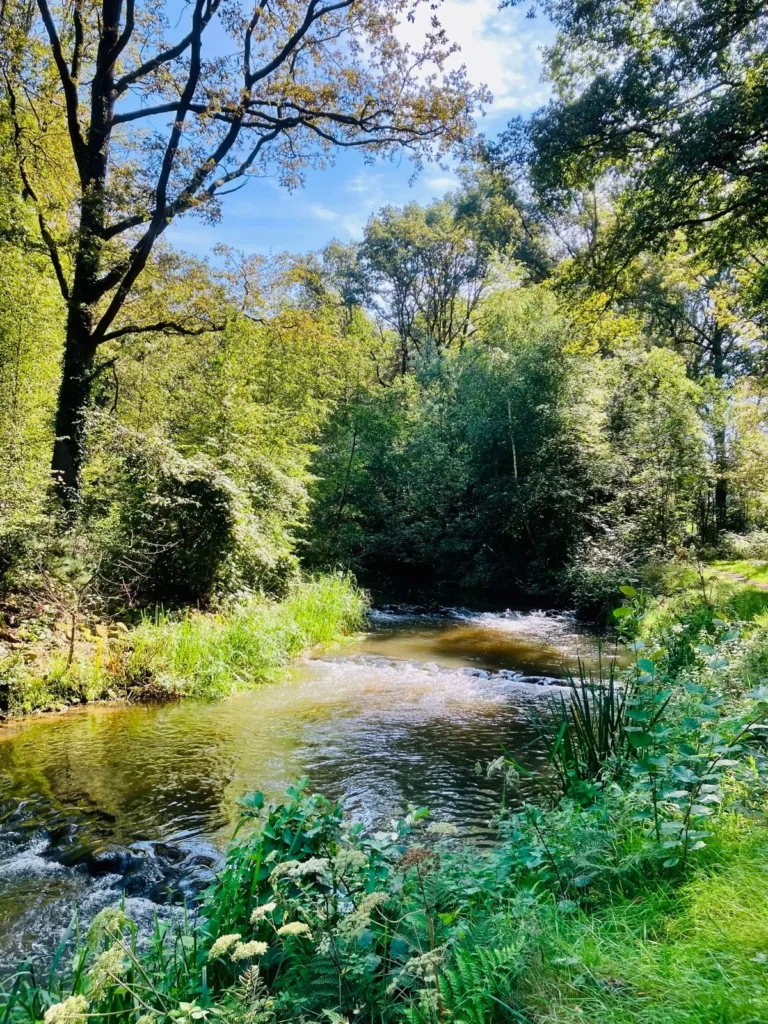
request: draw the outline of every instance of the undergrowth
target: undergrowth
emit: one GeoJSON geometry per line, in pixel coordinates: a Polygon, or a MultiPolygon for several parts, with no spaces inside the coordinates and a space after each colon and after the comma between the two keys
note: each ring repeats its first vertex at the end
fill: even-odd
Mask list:
{"type": "MultiPolygon", "coordinates": [[[[726,1024],[760,1024],[768,1019],[768,753],[768,678],[748,692],[733,685],[732,652],[738,655],[739,623],[715,623],[720,638],[700,637],[686,666],[647,624],[654,604],[625,586],[626,604],[614,614],[634,656],[624,675],[573,680],[573,705],[553,705],[551,794],[536,804],[510,798],[519,780],[519,766],[505,753],[482,770],[501,785],[496,844],[477,848],[449,822],[432,822],[426,809],[411,808],[407,816],[374,830],[348,820],[342,806],[311,792],[305,779],[275,805],[256,794],[242,801],[242,818],[218,876],[182,920],[159,922],[144,944],[120,907],[101,912],[70,958],[63,943],[48,974],[25,964],[6,982],[0,1008],[5,1024],[83,1024],[104,1019],[117,1024],[311,1024],[726,1024]]],[[[248,629],[238,622],[199,650],[227,652],[233,666],[255,659],[248,629]]],[[[186,623],[165,622],[164,664],[184,667],[198,637],[186,623]]],[[[301,619],[305,637],[313,634],[314,598],[304,595],[284,629],[301,619]]]]}
{"type": "Polygon", "coordinates": [[[253,595],[229,603],[219,611],[171,613],[160,610],[144,617],[132,631],[109,630],[102,636],[92,636],[86,651],[71,658],[59,653],[42,672],[30,669],[20,655],[13,656],[0,663],[0,681],[5,713],[17,714],[104,699],[163,699],[182,696],[213,698],[227,695],[239,689],[273,679],[293,659],[314,646],[335,643],[362,627],[367,607],[366,596],[347,575],[317,575],[297,585],[281,602],[253,595]]]}

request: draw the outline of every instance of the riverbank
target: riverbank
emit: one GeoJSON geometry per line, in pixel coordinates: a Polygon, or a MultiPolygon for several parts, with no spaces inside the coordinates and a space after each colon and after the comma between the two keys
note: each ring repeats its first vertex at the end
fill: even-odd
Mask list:
{"type": "MultiPolygon", "coordinates": [[[[543,733],[554,774],[545,792],[524,794],[530,770],[516,759],[517,742],[506,756],[478,750],[484,779],[496,791],[495,843],[479,846],[462,834],[444,806],[433,816],[415,806],[401,820],[377,827],[353,825],[342,807],[300,785],[272,805],[258,794],[244,800],[238,836],[194,914],[161,922],[147,947],[129,921],[130,905],[98,914],[73,961],[45,981],[23,968],[5,985],[5,1019],[16,1024],[77,1024],[107,1016],[117,1024],[223,1019],[227,1024],[382,1021],[386,1024],[507,1024],[756,1024],[768,1018],[768,830],[768,796],[766,630],[758,621],[748,630],[705,602],[711,626],[702,625],[700,605],[676,617],[627,587],[627,601],[616,617],[635,659],[616,679],[612,671],[573,688],[574,703],[585,686],[594,711],[590,723],[572,712],[577,703],[550,704],[561,725],[543,733]]],[[[352,749],[347,767],[365,765],[382,789],[390,760],[399,761],[399,747],[377,744],[365,753],[352,749]]],[[[440,754],[461,717],[439,743],[428,743],[433,777],[442,779],[440,754]]],[[[444,674],[423,668],[431,707],[444,674]]],[[[393,723],[400,729],[414,717],[410,705],[393,723]]],[[[333,715],[329,742],[344,732],[333,715]]],[[[486,716],[491,682],[477,710],[486,716]]],[[[370,706],[370,681],[364,685],[360,700],[370,706]]],[[[374,740],[368,715],[360,726],[374,740]]],[[[412,751],[404,770],[413,777],[412,751]]],[[[448,702],[436,715],[447,718],[448,702]]]]}
{"type": "Polygon", "coordinates": [[[44,610],[12,631],[5,629],[5,653],[0,659],[0,712],[9,717],[106,700],[159,701],[183,697],[214,698],[275,678],[291,661],[313,647],[333,644],[361,628],[367,608],[367,598],[348,576],[323,575],[298,583],[281,602],[254,595],[230,602],[217,611],[154,612],[130,627],[121,621],[63,623],[44,610]]]}
{"type": "MultiPolygon", "coordinates": [[[[157,924],[152,941],[142,945],[125,906],[98,913],[69,966],[43,980],[24,968],[6,982],[3,1019],[14,1024],[79,1024],[102,1018],[121,1024],[222,1020],[229,1024],[307,1024],[311,1022],[420,1024],[756,1024],[768,1019],[768,829],[768,761],[763,737],[768,726],[768,691],[733,680],[734,625],[720,622],[716,634],[696,637],[685,671],[680,671],[680,652],[663,647],[658,633],[633,642],[637,659],[620,680],[632,697],[616,718],[598,698],[589,742],[570,732],[571,743],[553,742],[550,759],[562,766],[560,794],[511,807],[507,797],[520,784],[520,765],[508,756],[483,765],[483,775],[498,782],[497,843],[483,849],[462,839],[455,824],[418,809],[378,830],[351,824],[341,805],[312,794],[305,781],[291,788],[283,800],[269,805],[259,793],[244,800],[239,834],[194,914],[157,924]],[[597,771],[589,770],[588,743],[601,743],[608,730],[597,771]]],[[[636,636],[646,611],[636,596],[621,617],[628,636],[636,636]]],[[[575,721],[563,706],[563,736],[575,721]]]]}

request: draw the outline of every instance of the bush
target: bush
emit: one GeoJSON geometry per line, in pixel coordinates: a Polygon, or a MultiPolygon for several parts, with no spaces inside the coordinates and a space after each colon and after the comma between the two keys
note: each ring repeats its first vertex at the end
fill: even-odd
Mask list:
{"type": "Polygon", "coordinates": [[[756,530],[747,534],[725,533],[719,541],[719,553],[722,558],[737,560],[768,560],[768,532],[761,530],[756,530]]]}
{"type": "Polygon", "coordinates": [[[612,545],[593,543],[582,548],[570,566],[559,574],[560,588],[565,598],[571,602],[574,609],[579,616],[594,621],[609,622],[612,610],[621,601],[621,586],[637,582],[637,570],[631,557],[622,549],[619,541],[612,545]]]}
{"type": "Polygon", "coordinates": [[[112,598],[129,606],[154,601],[200,601],[209,599],[222,575],[225,563],[235,549],[240,495],[234,484],[204,455],[186,459],[163,440],[122,428],[96,431],[96,446],[85,483],[81,516],[82,528],[98,536],[102,547],[100,574],[103,585],[112,598]]]}

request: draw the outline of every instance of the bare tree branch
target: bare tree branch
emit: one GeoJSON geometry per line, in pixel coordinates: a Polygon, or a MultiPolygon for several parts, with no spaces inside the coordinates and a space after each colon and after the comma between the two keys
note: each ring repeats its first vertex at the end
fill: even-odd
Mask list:
{"type": "Polygon", "coordinates": [[[65,99],[68,129],[75,159],[78,169],[82,176],[82,166],[84,143],[78,116],[79,101],[76,87],[64,56],[60,40],[46,0],[37,0],[37,4],[50,41],[51,48],[61,81],[65,99]]]}
{"type": "Polygon", "coordinates": [[[70,294],[68,282],[61,261],[57,245],[43,215],[36,192],[27,173],[21,145],[21,128],[18,120],[16,96],[8,76],[4,74],[5,81],[9,99],[9,108],[13,123],[13,135],[19,171],[25,193],[34,203],[41,235],[47,247],[61,293],[65,301],[69,300],[70,294]]]}
{"type": "MultiPolygon", "coordinates": [[[[121,77],[115,84],[115,93],[118,98],[133,84],[145,78],[160,67],[175,60],[193,45],[196,30],[193,24],[192,30],[175,45],[157,54],[148,61],[121,77]]],[[[202,33],[219,7],[221,0],[211,0],[201,19],[198,32],[202,33]]]]}
{"type": "Polygon", "coordinates": [[[223,331],[225,325],[221,323],[214,323],[206,322],[202,325],[197,327],[188,326],[181,322],[172,320],[166,320],[150,324],[142,325],[127,325],[106,333],[101,340],[105,342],[118,339],[129,335],[161,332],[184,336],[194,337],[203,335],[207,333],[223,331]]]}

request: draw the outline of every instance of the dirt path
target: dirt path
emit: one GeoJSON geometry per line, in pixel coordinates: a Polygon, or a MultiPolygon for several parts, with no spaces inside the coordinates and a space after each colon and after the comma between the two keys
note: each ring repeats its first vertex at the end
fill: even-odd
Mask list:
{"type": "Polygon", "coordinates": [[[712,575],[721,579],[733,582],[744,584],[763,591],[768,591],[768,583],[752,580],[748,577],[738,573],[714,569],[710,569],[712,575]]]}

